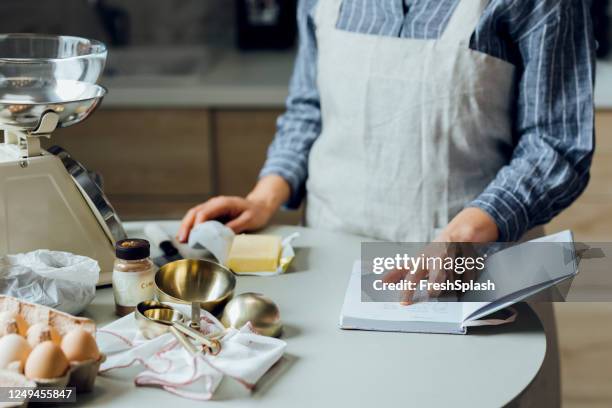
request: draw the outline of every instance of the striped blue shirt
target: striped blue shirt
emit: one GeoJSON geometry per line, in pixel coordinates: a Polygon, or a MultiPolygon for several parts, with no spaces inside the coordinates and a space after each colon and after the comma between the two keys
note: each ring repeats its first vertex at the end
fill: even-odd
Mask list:
{"type": "MultiPolygon", "coordinates": [[[[588,0],[491,0],[470,40],[473,49],[510,62],[517,67],[517,97],[513,117],[515,147],[511,160],[477,198],[465,205],[480,208],[492,216],[499,228],[501,241],[515,241],[533,227],[546,223],[568,206],[581,194],[587,185],[594,147],[594,118],[593,95],[595,56],[595,42],[592,31],[588,0]]],[[[268,156],[260,175],[278,174],[290,184],[293,192],[288,207],[297,207],[303,199],[309,151],[321,131],[321,114],[316,78],[317,48],[313,15],[317,0],[300,0],[298,11],[300,43],[285,113],[278,119],[276,136],[268,151],[268,156]]],[[[440,37],[459,0],[344,0],[337,24],[338,29],[369,34],[405,38],[435,39],[440,37]]]]}

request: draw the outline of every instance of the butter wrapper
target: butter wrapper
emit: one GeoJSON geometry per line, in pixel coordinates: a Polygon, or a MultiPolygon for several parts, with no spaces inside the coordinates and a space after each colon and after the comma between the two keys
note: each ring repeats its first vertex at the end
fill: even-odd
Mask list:
{"type": "MultiPolygon", "coordinates": [[[[229,228],[217,221],[208,221],[195,226],[191,231],[188,244],[191,248],[201,250],[206,250],[212,254],[221,265],[227,267],[227,261],[235,233],[229,228]]],[[[279,264],[276,271],[254,272],[246,272],[236,273],[237,275],[268,276],[275,276],[286,272],[288,268],[295,256],[295,252],[292,246],[292,242],[300,235],[296,232],[282,239],[281,244],[281,253],[279,259],[279,264]]]]}

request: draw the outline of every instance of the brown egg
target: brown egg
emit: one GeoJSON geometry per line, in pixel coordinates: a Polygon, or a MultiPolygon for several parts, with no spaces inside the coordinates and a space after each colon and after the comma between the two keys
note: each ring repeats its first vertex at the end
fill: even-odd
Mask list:
{"type": "Polygon", "coordinates": [[[8,334],[0,338],[0,369],[8,369],[17,371],[22,373],[27,359],[32,349],[26,340],[18,334],[12,333],[13,334],[8,334]]]}
{"type": "Polygon", "coordinates": [[[37,323],[31,326],[30,326],[27,332],[27,340],[31,347],[34,347],[41,343],[45,341],[52,341],[54,344],[59,345],[61,344],[61,337],[58,331],[53,327],[45,323],[37,323]]]}
{"type": "Polygon", "coordinates": [[[59,346],[50,341],[46,341],[41,343],[32,350],[26,362],[24,373],[27,378],[32,379],[49,379],[61,377],[66,374],[69,366],[69,362],[59,346]]]}
{"type": "Polygon", "coordinates": [[[89,360],[98,360],[100,356],[100,353],[96,342],[92,334],[85,330],[78,328],[80,329],[75,329],[67,333],[63,338],[61,342],[61,347],[70,362],[79,362],[89,360]]]}
{"type": "Polygon", "coordinates": [[[12,333],[16,333],[22,336],[26,335],[28,329],[28,325],[24,318],[20,315],[14,312],[7,311],[3,312],[0,312],[0,336],[12,333]]]}

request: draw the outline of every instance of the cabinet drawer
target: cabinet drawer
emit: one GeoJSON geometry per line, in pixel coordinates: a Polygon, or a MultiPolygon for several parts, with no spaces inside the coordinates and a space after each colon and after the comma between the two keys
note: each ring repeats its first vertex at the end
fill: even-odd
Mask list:
{"type": "Polygon", "coordinates": [[[212,192],[210,134],[209,128],[210,120],[208,110],[144,110],[130,109],[114,110],[110,109],[97,111],[91,118],[78,125],[56,131],[46,145],[59,144],[89,169],[100,173],[103,177],[105,191],[110,195],[196,195],[207,196],[212,192]]]}
{"type": "Polygon", "coordinates": [[[126,195],[110,195],[109,198],[117,212],[123,221],[155,220],[159,219],[174,220],[182,219],[185,214],[190,208],[207,200],[210,196],[174,196],[126,195]]]}
{"type": "Polygon", "coordinates": [[[275,134],[276,120],[282,111],[268,110],[255,111],[249,110],[224,110],[214,112],[215,118],[215,141],[218,157],[218,163],[217,172],[219,193],[225,195],[239,195],[244,196],[250,192],[265,161],[267,149],[275,134]]]}
{"type": "MultiPolygon", "coordinates": [[[[274,137],[276,130],[276,120],[282,112],[281,110],[221,110],[213,112],[214,118],[216,157],[217,165],[216,170],[218,193],[224,195],[233,195],[244,196],[250,192],[257,180],[258,175],[264,163],[268,147],[274,137]]],[[[301,222],[302,211],[280,211],[273,219],[273,223],[290,224],[296,224],[301,222]]]]}

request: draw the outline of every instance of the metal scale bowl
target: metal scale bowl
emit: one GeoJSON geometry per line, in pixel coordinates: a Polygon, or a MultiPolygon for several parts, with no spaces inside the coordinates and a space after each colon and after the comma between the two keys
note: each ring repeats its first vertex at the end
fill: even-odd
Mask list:
{"type": "Polygon", "coordinates": [[[55,147],[46,152],[41,148],[40,137],[48,137],[57,128],[71,126],[84,120],[98,107],[107,90],[96,83],[104,69],[107,53],[105,45],[99,42],[78,37],[26,34],[0,34],[0,127],[4,132],[4,143],[0,145],[0,208],[4,207],[8,215],[0,218],[0,229],[7,233],[0,237],[0,254],[23,252],[41,248],[67,251],[96,258],[102,266],[102,282],[108,281],[112,267],[112,246],[114,241],[125,238],[125,233],[115,212],[100,188],[91,178],[85,168],[61,148],[55,147]]]}
{"type": "Polygon", "coordinates": [[[99,104],[107,90],[95,84],[103,70],[107,54],[106,47],[101,43],[76,37],[23,34],[0,34],[0,126],[24,132],[36,132],[45,114],[51,112],[57,115],[57,127],[66,127],[77,123],[87,118],[99,104]]]}

